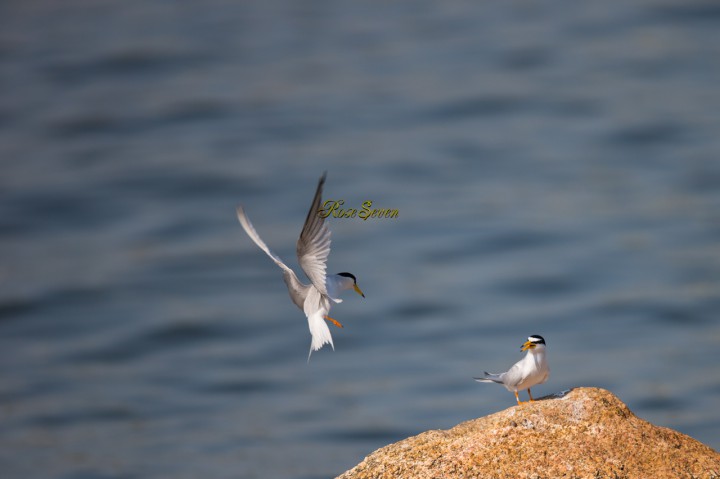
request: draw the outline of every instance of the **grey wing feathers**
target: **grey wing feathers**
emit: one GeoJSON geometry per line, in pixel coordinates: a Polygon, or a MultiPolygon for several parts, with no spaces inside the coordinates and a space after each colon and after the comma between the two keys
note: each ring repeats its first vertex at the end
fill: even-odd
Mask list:
{"type": "Polygon", "coordinates": [[[238,206],[236,211],[238,219],[243,228],[251,239],[283,270],[283,278],[288,288],[291,299],[298,307],[302,309],[308,286],[301,283],[292,269],[285,265],[279,257],[271,251],[257,233],[249,219],[245,213],[242,206],[238,206]]]}
{"type": "Polygon", "coordinates": [[[509,387],[514,387],[521,383],[525,379],[525,375],[523,373],[521,365],[522,361],[520,361],[512,366],[504,375],[504,384],[509,387]]]}
{"type": "Polygon", "coordinates": [[[331,244],[330,231],[324,223],[324,218],[317,214],[321,207],[323,186],[326,178],[326,172],[320,179],[310,208],[298,241],[296,250],[299,264],[312,283],[322,294],[327,295],[326,282],[326,264],[331,244]]]}
{"type": "Polygon", "coordinates": [[[273,253],[259,236],[246,214],[242,206],[238,206],[236,210],[238,219],[243,228],[251,239],[280,267],[284,270],[290,270],[277,255],[273,253]]]}
{"type": "Polygon", "coordinates": [[[296,306],[302,310],[304,310],[304,303],[310,287],[301,283],[297,278],[295,274],[292,270],[283,270],[283,278],[288,288],[289,294],[291,299],[296,306]]]}

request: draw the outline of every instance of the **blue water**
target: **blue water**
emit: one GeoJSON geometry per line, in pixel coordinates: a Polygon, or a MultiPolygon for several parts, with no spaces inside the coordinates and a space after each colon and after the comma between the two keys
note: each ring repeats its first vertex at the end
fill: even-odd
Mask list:
{"type": "Polygon", "coordinates": [[[608,388],[641,417],[720,448],[720,92],[720,7],[711,1],[555,2],[551,6],[525,2],[308,2],[10,1],[0,5],[0,466],[3,478],[325,478],[341,474],[375,449],[408,436],[496,412],[514,404],[512,393],[469,379],[485,370],[501,371],[521,357],[519,347],[530,333],[545,336],[552,373],[549,382],[534,389],[536,397],[580,385],[608,388]],[[305,319],[290,301],[278,269],[247,237],[235,219],[235,205],[242,203],[267,244],[295,268],[294,246],[318,179],[328,169],[325,197],[359,209],[364,201],[400,211],[397,219],[330,219],[334,242],[328,271],[352,271],[368,298],[349,292],[332,313],[346,328],[333,330],[336,351],[325,348],[306,361],[310,340],[305,319]]]}

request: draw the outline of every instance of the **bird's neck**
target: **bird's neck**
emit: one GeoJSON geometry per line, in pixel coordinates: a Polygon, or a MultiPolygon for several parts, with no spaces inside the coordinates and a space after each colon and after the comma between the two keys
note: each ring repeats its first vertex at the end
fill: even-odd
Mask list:
{"type": "Polygon", "coordinates": [[[326,275],[326,286],[329,293],[331,297],[337,297],[338,293],[345,290],[352,289],[355,282],[350,278],[343,276],[333,274],[331,275],[326,275]]]}
{"type": "Polygon", "coordinates": [[[354,279],[343,276],[332,274],[334,275],[327,275],[327,281],[333,282],[335,287],[340,290],[345,290],[352,289],[354,284],[354,279]]]}
{"type": "Polygon", "coordinates": [[[545,355],[545,351],[543,350],[529,350],[526,356],[526,360],[532,362],[537,363],[541,363],[539,362],[544,361],[545,355]]]}

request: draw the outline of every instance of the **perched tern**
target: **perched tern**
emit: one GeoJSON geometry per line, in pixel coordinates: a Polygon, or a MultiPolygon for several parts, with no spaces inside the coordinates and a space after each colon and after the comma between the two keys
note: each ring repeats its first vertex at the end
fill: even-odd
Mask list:
{"type": "Polygon", "coordinates": [[[358,286],[356,278],[353,274],[345,272],[334,275],[326,275],[326,265],[331,243],[331,232],[324,223],[324,218],[317,214],[321,208],[323,187],[326,177],[325,172],[320,179],[313,200],[296,246],[296,252],[299,264],[312,284],[306,285],[300,281],[293,270],[286,265],[278,256],[271,251],[257,233],[241,206],[237,206],[237,216],[241,225],[250,237],[283,271],[283,276],[293,303],[305,312],[312,338],[308,361],[312,352],[320,349],[328,342],[334,350],[332,337],[325,320],[332,322],[335,326],[343,328],[342,324],[328,316],[332,302],[339,303],[343,300],[337,297],[342,291],[352,289],[365,298],[364,294],[358,286]]]}
{"type": "Polygon", "coordinates": [[[479,378],[473,378],[479,382],[491,382],[504,385],[509,391],[514,392],[518,404],[522,403],[518,396],[518,391],[527,389],[528,394],[530,401],[534,401],[529,388],[544,383],[549,377],[549,368],[546,357],[546,344],[544,338],[538,335],[533,335],[528,337],[527,341],[523,345],[520,351],[527,351],[525,357],[512,366],[507,372],[496,374],[484,372],[485,377],[479,378]]]}

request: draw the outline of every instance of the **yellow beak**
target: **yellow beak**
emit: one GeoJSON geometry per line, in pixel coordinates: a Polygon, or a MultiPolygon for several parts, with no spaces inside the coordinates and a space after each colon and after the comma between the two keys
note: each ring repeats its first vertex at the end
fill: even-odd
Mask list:
{"type": "Polygon", "coordinates": [[[527,350],[535,348],[536,344],[530,341],[527,341],[522,345],[521,350],[523,352],[527,350]]]}
{"type": "Polygon", "coordinates": [[[365,296],[363,292],[361,290],[357,285],[355,283],[353,287],[356,292],[364,298],[365,298],[365,296]]]}

